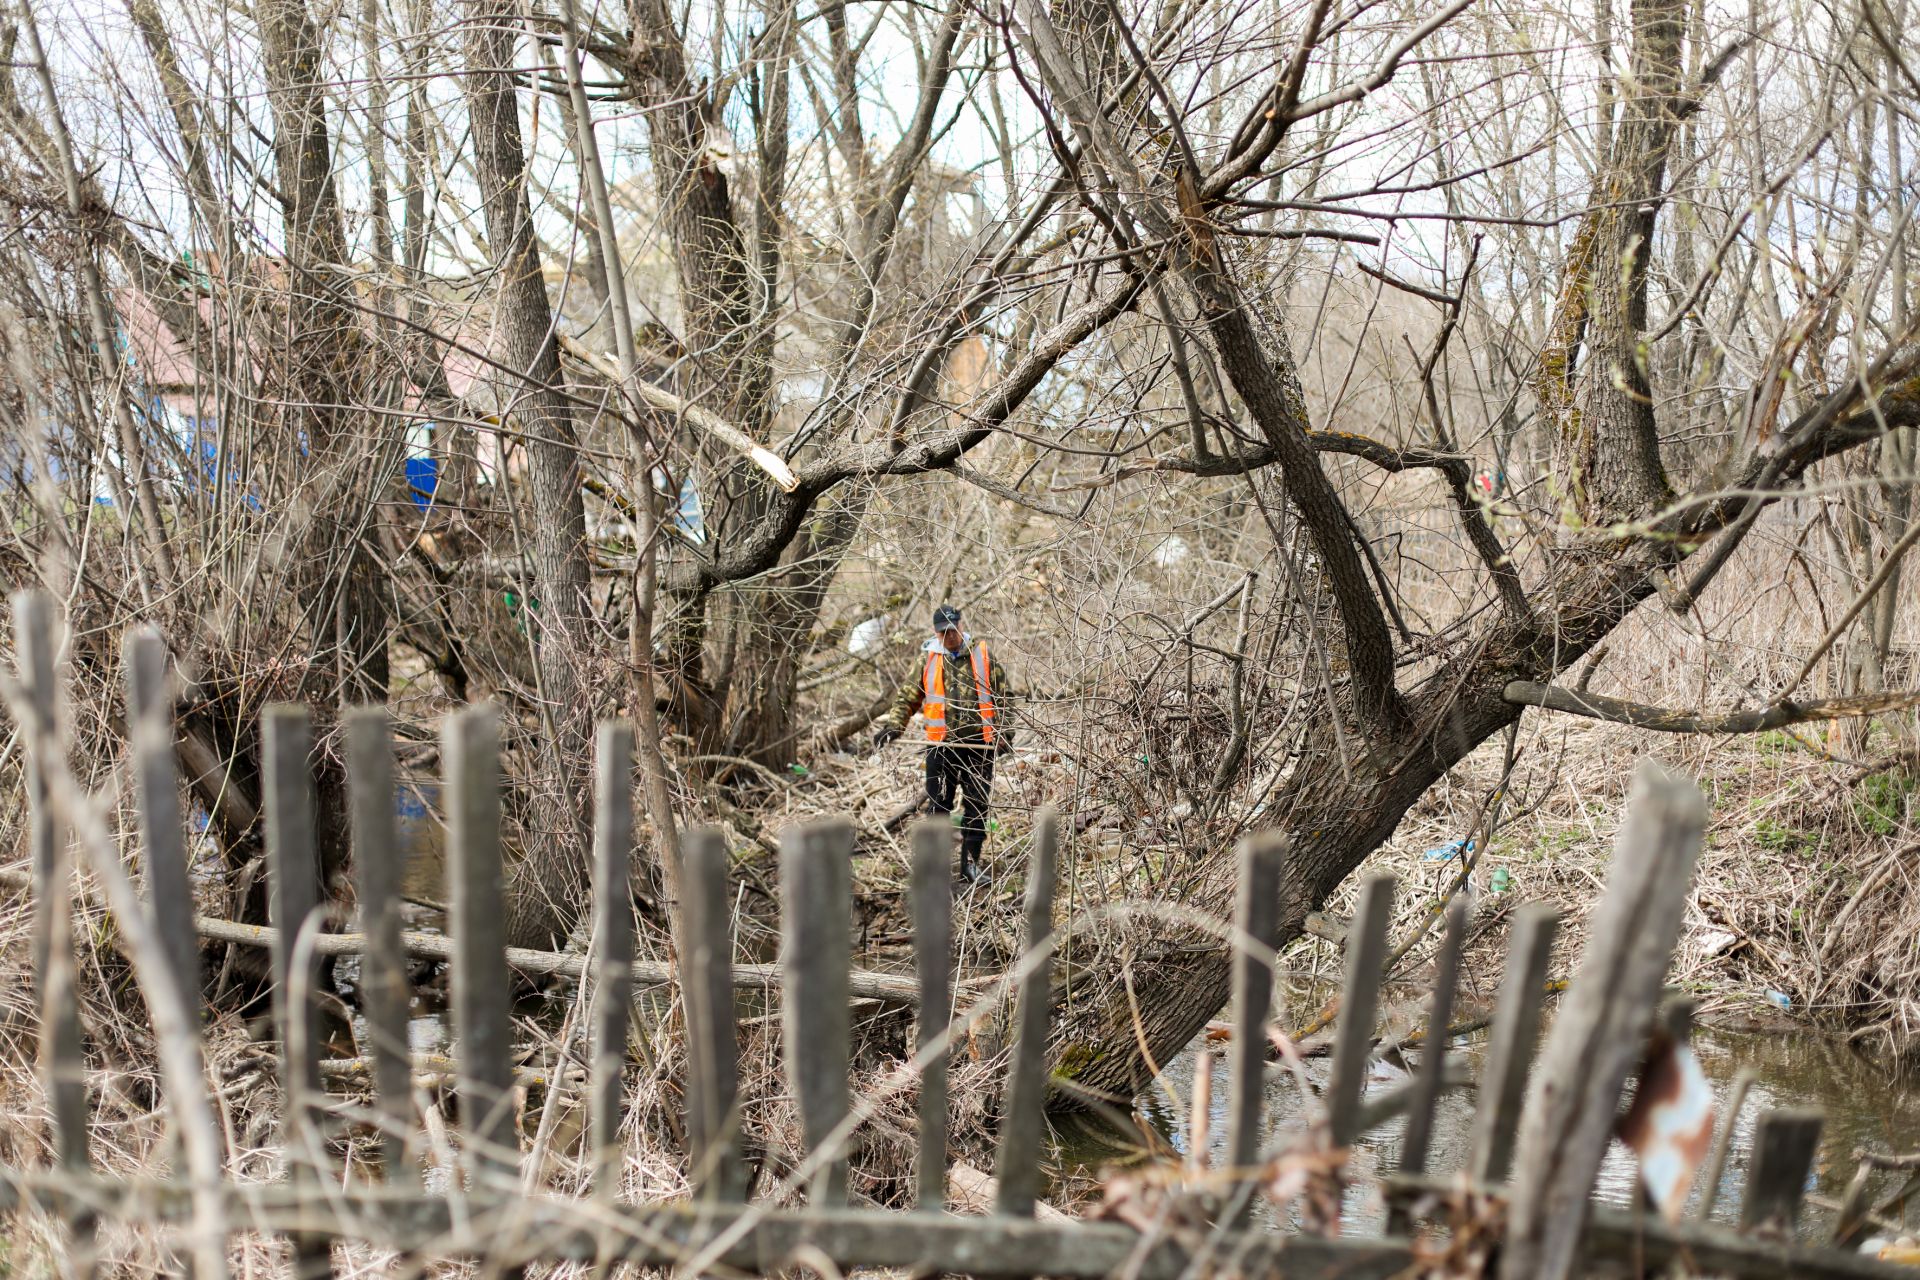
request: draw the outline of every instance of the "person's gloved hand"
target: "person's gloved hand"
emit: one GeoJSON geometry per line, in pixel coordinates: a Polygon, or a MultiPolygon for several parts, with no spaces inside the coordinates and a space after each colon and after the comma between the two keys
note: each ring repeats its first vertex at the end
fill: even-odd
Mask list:
{"type": "Polygon", "coordinates": [[[873,746],[875,750],[880,750],[899,737],[901,733],[900,729],[891,725],[884,725],[874,732],[873,739],[873,746]]]}
{"type": "Polygon", "coordinates": [[[1015,732],[1011,729],[1004,729],[995,733],[995,756],[999,757],[1011,753],[1014,745],[1015,732]]]}

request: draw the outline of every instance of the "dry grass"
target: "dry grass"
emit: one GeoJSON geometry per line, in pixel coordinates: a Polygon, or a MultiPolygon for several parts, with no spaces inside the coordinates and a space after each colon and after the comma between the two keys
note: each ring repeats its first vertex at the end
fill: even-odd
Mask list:
{"type": "MultiPolygon", "coordinates": [[[[1817,743],[1781,734],[1710,742],[1582,721],[1553,720],[1524,736],[1504,820],[1475,870],[1477,978],[1488,992],[1496,978],[1506,910],[1521,900],[1555,901],[1565,912],[1554,972],[1570,977],[1577,964],[1586,912],[1598,901],[1623,813],[1629,761],[1650,754],[1698,779],[1713,813],[1670,980],[1698,998],[1702,1020],[1736,1024],[1806,1021],[1885,1053],[1890,1065],[1910,1065],[1920,1045],[1920,872],[1920,772],[1895,760],[1878,769],[1830,758],[1817,743]],[[1497,896],[1489,887],[1496,871],[1504,871],[1511,887],[1497,896]],[[1769,990],[1787,995],[1792,1009],[1784,1014],[1767,999],[1769,990]]],[[[1458,864],[1426,861],[1424,851],[1461,837],[1498,780],[1502,751],[1496,743],[1475,754],[1429,795],[1363,870],[1395,873],[1402,881],[1396,937],[1415,926],[1457,873],[1458,864]]],[[[1334,949],[1316,942],[1296,956],[1296,968],[1325,974],[1339,967],[1334,949]]],[[[1898,745],[1883,727],[1865,745],[1888,752],[1898,745]]]]}
{"type": "MultiPolygon", "coordinates": [[[[1103,948],[1125,948],[1131,929],[1100,913],[1126,898],[1151,900],[1175,914],[1223,909],[1232,839],[1259,819],[1234,805],[1198,822],[1191,801],[1231,729],[1221,711],[1228,667],[1207,651],[1155,666],[1175,628],[1259,557],[1263,532],[1249,515],[1228,529],[1202,519],[1141,521],[1118,538],[1130,513],[1116,506],[1091,530],[997,528],[972,587],[957,573],[895,600],[899,563],[950,563],[978,491],[960,488],[924,527],[911,529],[838,587],[825,634],[878,612],[916,620],[935,597],[961,599],[973,624],[1013,658],[1027,692],[1018,753],[1001,765],[988,859],[996,880],[958,915],[957,950],[967,972],[999,973],[1018,955],[1021,872],[1033,808],[1051,802],[1089,821],[1065,849],[1059,917],[1076,923],[1075,961],[1097,971],[1103,948]],[[1193,560],[1162,566],[1151,553],[1174,535],[1191,540],[1193,560]]],[[[1781,1018],[1763,992],[1785,991],[1800,1016],[1904,1060],[1920,1015],[1920,785],[1911,766],[1877,765],[1915,739],[1886,724],[1865,737],[1681,739],[1529,712],[1501,824],[1474,878],[1483,909],[1468,983],[1492,989],[1507,906],[1522,899],[1554,899],[1569,913],[1557,968],[1576,964],[1582,915],[1599,897],[1634,757],[1651,753],[1702,781],[1714,813],[1674,976],[1699,996],[1708,1019],[1781,1018]],[[1497,868],[1514,884],[1504,896],[1489,892],[1497,868]]],[[[897,747],[884,756],[820,747],[803,778],[743,770],[724,791],[685,778],[686,810],[722,822],[739,854],[738,938],[747,958],[771,959],[777,937],[771,833],[806,818],[852,814],[863,834],[855,869],[861,965],[906,968],[906,837],[881,826],[919,787],[918,755],[897,747]]],[[[1792,559],[1763,553],[1730,577],[1685,625],[1646,609],[1621,631],[1594,689],[1669,706],[1726,706],[1773,697],[1826,624],[1817,592],[1782,591],[1792,559]]],[[[169,1165],[166,1114],[145,1013],[103,911],[87,908],[77,931],[99,1168],[116,1173],[154,1172],[169,1165]]],[[[912,1089],[899,1070],[913,1027],[903,1012],[868,1009],[856,1017],[855,1089],[870,1111],[851,1148],[856,1196],[899,1204],[911,1182],[915,1150],[912,1089]]],[[[251,1011],[226,1004],[210,1020],[206,1043],[232,1178],[258,1180],[281,1176],[280,1090],[251,1011]]],[[[0,900],[0,1161],[45,1165],[44,1098],[31,1068],[37,1021],[26,979],[28,903],[15,894],[0,900]]],[[[1399,937],[1412,929],[1454,872],[1421,853],[1465,834],[1499,778],[1502,744],[1488,744],[1435,787],[1367,866],[1401,876],[1399,937]]],[[[641,1202],[685,1193],[675,1038],[650,1034],[637,1041],[627,1085],[625,1198],[641,1202]]],[[[781,1075],[778,1021],[750,1009],[741,1039],[745,1140],[764,1163],[760,1194],[777,1203],[801,1152],[799,1125],[781,1075]]],[[[952,1092],[960,1153],[986,1164],[1005,1024],[998,1010],[959,1046],[952,1092]]],[[[578,1079],[530,1098],[526,1133],[546,1132],[539,1180],[555,1193],[583,1188],[578,1079]]],[[[896,645],[873,664],[845,659],[831,642],[818,653],[809,698],[817,724],[839,721],[903,666],[909,645],[896,645]]],[[[575,990],[564,983],[521,1005],[524,1057],[549,1067],[579,1055],[565,1031],[575,990]]],[[[1259,656],[1276,688],[1300,685],[1305,657],[1280,594],[1262,589],[1249,622],[1252,635],[1288,638],[1259,656]]],[[[111,1273],[145,1276],[175,1267],[175,1242],[145,1230],[102,1239],[111,1273]]],[[[61,1245],[52,1223],[22,1216],[5,1243],[8,1273],[54,1274],[61,1245]]],[[[107,782],[118,764],[110,693],[76,706],[92,784],[107,782]]],[[[432,1163],[449,1176],[449,1098],[436,1085],[420,1090],[432,1163]]],[[[0,848],[20,848],[16,753],[0,757],[0,848]]],[[[348,1122],[333,1147],[351,1179],[370,1176],[373,1132],[348,1122]]],[[[233,1249],[236,1274],[269,1275],[285,1268],[277,1245],[245,1237],[233,1249]]],[[[1339,959],[1324,943],[1306,943],[1290,956],[1297,978],[1334,973],[1339,959]]],[[[1237,622],[1229,606],[1199,633],[1216,650],[1232,646],[1237,622]]],[[[393,1260],[357,1246],[341,1255],[349,1274],[379,1271],[393,1260]]],[[[1445,613],[1444,576],[1406,604],[1445,613]]],[[[1259,784],[1269,763],[1254,752],[1240,782],[1259,784]]],[[[443,701],[422,694],[409,711],[430,718],[443,701]]],[[[347,1098],[342,1113],[351,1122],[367,1098],[347,1098]]],[[[1405,969],[1417,979],[1424,950],[1405,969]]]]}

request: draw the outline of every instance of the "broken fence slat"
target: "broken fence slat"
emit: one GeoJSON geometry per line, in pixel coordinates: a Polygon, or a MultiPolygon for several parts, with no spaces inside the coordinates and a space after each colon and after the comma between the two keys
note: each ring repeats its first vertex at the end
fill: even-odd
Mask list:
{"type": "Polygon", "coordinates": [[[695,1186],[706,1199],[734,1202],[745,1197],[746,1183],[740,1149],[738,1111],[738,1040],[732,989],[727,976],[733,947],[728,880],[730,859],[724,836],[714,828],[700,828],[687,832],[682,841],[684,863],[681,876],[683,995],[688,1034],[689,1081],[686,1108],[688,1142],[695,1186]]]}
{"type": "Polygon", "coordinates": [[[1047,805],[1036,812],[1025,900],[1026,927],[1021,962],[1027,969],[1019,981],[1015,1036],[1009,1065],[995,1173],[1000,1188],[994,1211],[1001,1216],[1031,1218],[1040,1189],[1040,1146],[1045,1131],[1044,1108],[1047,1083],[1045,1057],[1050,1006],[1053,938],[1052,903],[1055,888],[1059,822],[1057,810],[1047,805]]]}
{"type": "Polygon", "coordinates": [[[1639,764],[1602,899],[1590,919],[1586,945],[1574,970],[1578,977],[1562,1000],[1540,1062],[1543,1084],[1522,1121],[1502,1272],[1509,1280],[1554,1279],[1571,1275],[1580,1264],[1580,1243],[1594,1182],[1613,1135],[1618,1101],[1628,1078],[1641,1057],[1682,920],[1707,815],[1704,799],[1691,781],[1648,758],[1639,764]]]}
{"type": "MultiPolygon", "coordinates": [[[[264,782],[270,917],[276,935],[271,957],[274,985],[274,1014],[281,1042],[281,1079],[284,1096],[281,1139],[286,1149],[290,1182],[320,1203],[325,1146],[321,1135],[319,1102],[323,1095],[318,1036],[317,1003],[320,974],[315,954],[298,946],[299,935],[319,910],[319,876],[315,839],[315,802],[309,765],[313,744],[309,714],[303,706],[276,703],[263,712],[264,782]]],[[[302,1231],[292,1236],[296,1280],[313,1280],[330,1274],[330,1246],[324,1235],[302,1231]]]]}
{"type": "Polygon", "coordinates": [[[950,821],[923,821],[914,827],[911,838],[911,890],[914,958],[920,993],[917,1044],[921,1065],[918,1103],[919,1137],[916,1208],[929,1213],[943,1210],[947,1181],[949,1036],[951,1032],[952,980],[952,867],[954,839],[950,821]]]}
{"type": "Polygon", "coordinates": [[[1468,1169],[1472,1181],[1491,1186],[1505,1181],[1511,1161],[1529,1067],[1537,1039],[1544,997],[1544,981],[1560,914],[1555,906],[1535,902],[1519,908],[1510,933],[1508,953],[1480,1084],[1468,1169]]]}
{"type": "Polygon", "coordinates": [[[595,817],[593,829],[592,942],[595,958],[591,1004],[589,1120],[592,1184],[597,1194],[611,1199],[618,1191],[622,1166],[622,1151],[619,1133],[623,1095],[623,1072],[632,1010],[634,933],[630,870],[634,820],[631,785],[635,739],[632,726],[624,722],[608,722],[597,727],[595,817]]]}
{"type": "Polygon", "coordinates": [[[442,750],[448,813],[448,893],[453,934],[452,1000],[461,1120],[465,1131],[464,1158],[469,1185],[491,1191],[517,1186],[518,1147],[517,1120],[511,1063],[510,979],[503,951],[505,936],[501,823],[500,723],[496,708],[481,704],[453,714],[444,721],[442,750]]]}
{"type": "Polygon", "coordinates": [[[808,1188],[811,1207],[841,1207],[847,1202],[847,1163],[843,1152],[824,1150],[849,1110],[850,1019],[846,981],[850,962],[851,865],[855,836],[852,826],[842,819],[790,827],[781,837],[783,967],[785,971],[783,1022],[787,1067],[798,1100],[809,1161],[815,1168],[808,1188]]]}
{"type": "Polygon", "coordinates": [[[1368,878],[1361,887],[1358,905],[1347,933],[1345,975],[1334,1039],[1332,1077],[1325,1096],[1330,1138],[1335,1147],[1348,1147],[1358,1135],[1357,1125],[1362,1091],[1368,1072],[1380,989],[1382,985],[1395,882],[1392,876],[1379,875],[1368,878]]]}
{"type": "MultiPolygon", "coordinates": [[[[1399,1169],[1402,1174],[1424,1174],[1432,1138],[1436,1106],[1445,1083],[1453,1006],[1470,907],[1464,896],[1457,896],[1447,909],[1441,945],[1436,957],[1428,1017],[1420,1048],[1420,1061],[1409,1103],[1407,1123],[1402,1137],[1399,1169]]],[[[1389,1213],[1389,1232],[1402,1235],[1411,1224],[1403,1206],[1395,1203],[1389,1213]]]]}
{"type": "MultiPolygon", "coordinates": [[[[1280,874],[1290,846],[1284,835],[1262,833],[1240,841],[1232,980],[1235,1031],[1229,1049],[1231,1063],[1228,1082],[1227,1161],[1236,1178],[1245,1177],[1259,1163],[1267,1033],[1274,981],[1274,951],[1278,943],[1280,874]]],[[[1244,1221],[1248,1204],[1235,1214],[1236,1223],[1244,1221]]]]}
{"type": "Polygon", "coordinates": [[[1743,1067],[1736,1074],[1723,1106],[1719,1107],[1718,1130],[1707,1166],[1705,1178],[1695,1217],[1704,1222],[1712,1220],[1736,1127],[1750,1090],[1758,1079],[1758,1073],[1753,1067],[1743,1067]]]}
{"type": "Polygon", "coordinates": [[[57,1165],[69,1173],[82,1173],[89,1169],[85,1065],[73,960],[71,905],[72,867],[42,769],[43,753],[59,751],[56,715],[56,645],[51,598],[38,590],[21,590],[11,596],[17,673],[31,708],[32,723],[23,725],[30,852],[33,881],[32,960],[41,1019],[40,1067],[49,1097],[52,1145],[57,1165]]]}
{"type": "Polygon", "coordinates": [[[356,707],[344,716],[353,861],[362,927],[368,943],[360,969],[385,1178],[390,1185],[412,1188],[420,1183],[414,1158],[409,1033],[410,999],[405,955],[401,943],[400,855],[394,815],[396,785],[390,721],[384,707],[356,707]]]}
{"type": "Polygon", "coordinates": [[[1765,1228],[1792,1236],[1824,1121],[1821,1112],[1804,1109],[1778,1109],[1763,1113],[1756,1122],[1751,1163],[1739,1220],[1744,1231],[1765,1228]]]}
{"type": "Polygon", "coordinates": [[[1856,1249],[1868,1226],[1874,1168],[1870,1161],[1860,1160],[1844,1196],[1829,1238],[1831,1246],[1841,1249],[1856,1249]]]}

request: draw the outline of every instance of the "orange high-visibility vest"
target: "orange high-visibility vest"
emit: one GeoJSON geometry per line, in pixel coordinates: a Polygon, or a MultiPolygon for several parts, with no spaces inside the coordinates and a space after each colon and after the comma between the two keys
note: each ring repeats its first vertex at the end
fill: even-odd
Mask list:
{"type": "MultiPolygon", "coordinates": [[[[944,651],[937,648],[929,652],[923,676],[923,710],[928,740],[937,743],[944,741],[947,733],[944,676],[944,651]]],[[[994,739],[994,706],[990,683],[991,666],[986,643],[982,640],[973,647],[971,654],[984,742],[991,744],[994,739]]]]}

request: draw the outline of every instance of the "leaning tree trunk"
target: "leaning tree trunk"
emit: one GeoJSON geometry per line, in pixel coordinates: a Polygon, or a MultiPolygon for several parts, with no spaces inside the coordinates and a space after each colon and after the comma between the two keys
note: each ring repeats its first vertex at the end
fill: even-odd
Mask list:
{"type": "MultiPolygon", "coordinates": [[[[1463,647],[1466,655],[1426,684],[1435,692],[1408,701],[1405,714],[1414,731],[1388,749],[1364,749],[1347,758],[1332,750],[1307,754],[1269,803],[1291,845],[1282,866],[1281,947],[1302,937],[1307,913],[1322,908],[1346,879],[1390,838],[1408,811],[1446,772],[1516,720],[1523,710],[1502,696],[1508,682],[1527,679],[1545,680],[1586,653],[1654,592],[1654,574],[1679,560],[1670,544],[1626,543],[1608,558],[1570,560],[1537,594],[1560,605],[1558,623],[1506,618],[1463,647]]],[[[1145,1058],[1164,1065],[1226,1004],[1230,989],[1230,953],[1222,947],[1184,949],[1133,976],[1133,1006],[1123,988],[1110,1000],[1067,1009],[1057,1029],[1053,1052],[1057,1103],[1069,1108],[1089,1098],[1130,1099],[1147,1086],[1153,1076],[1145,1058]]]]}
{"type": "MultiPolygon", "coordinates": [[[[1392,641],[1360,564],[1345,511],[1304,434],[1305,412],[1289,352],[1253,331],[1223,246],[1196,209],[1205,183],[1194,177],[1172,205],[1137,199],[1134,208],[1150,233],[1183,246],[1181,262],[1228,374],[1271,445],[1286,486],[1337,597],[1352,687],[1323,712],[1355,717],[1348,752],[1307,752],[1270,803],[1292,845],[1283,867],[1283,941],[1299,938],[1306,918],[1394,831],[1410,807],[1444,774],[1521,713],[1503,694],[1512,680],[1548,681],[1618,626],[1683,554],[1676,538],[1590,539],[1579,554],[1562,555],[1525,601],[1503,592],[1502,608],[1410,697],[1395,688],[1392,641]]],[[[1677,0],[1642,0],[1634,6],[1634,87],[1576,238],[1539,390],[1558,432],[1562,466],[1580,516],[1590,524],[1650,516],[1668,496],[1642,341],[1649,249],[1678,111],[1681,7],[1677,0]],[[1587,359],[1576,369],[1572,359],[1584,339],[1587,359]]],[[[1110,996],[1067,1008],[1052,1055],[1061,1098],[1129,1098],[1204,1025],[1228,998],[1230,954],[1225,948],[1204,948],[1140,972],[1110,996]]],[[[1090,154],[1139,192],[1149,186],[1104,118],[1085,109],[1089,93],[1037,0],[1021,5],[1040,69],[1073,121],[1090,154]]],[[[1499,579],[1501,557],[1493,556],[1487,570],[1499,579]]],[[[1256,146],[1277,147],[1281,131],[1256,146]]]]}

